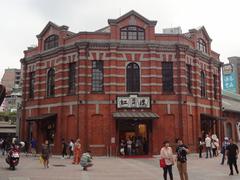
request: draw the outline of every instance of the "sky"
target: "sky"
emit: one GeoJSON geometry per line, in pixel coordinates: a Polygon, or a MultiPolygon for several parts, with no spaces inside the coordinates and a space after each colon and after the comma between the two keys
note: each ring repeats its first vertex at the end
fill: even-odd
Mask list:
{"type": "Polygon", "coordinates": [[[212,39],[212,49],[220,54],[220,60],[223,62],[228,62],[227,58],[231,56],[240,56],[240,48],[239,44],[240,36],[240,27],[239,14],[240,0],[148,0],[69,0],[0,0],[0,79],[6,68],[20,68],[20,60],[23,56],[23,52],[28,47],[37,44],[37,40],[36,35],[40,33],[47,23],[51,21],[59,25],[65,25],[69,26],[69,30],[74,32],[85,31],[94,31],[108,25],[106,20],[116,18],[133,9],[150,20],[157,20],[158,22],[154,32],[161,33],[163,28],[165,28],[181,26],[184,33],[191,29],[204,25],[209,35],[212,39]]]}

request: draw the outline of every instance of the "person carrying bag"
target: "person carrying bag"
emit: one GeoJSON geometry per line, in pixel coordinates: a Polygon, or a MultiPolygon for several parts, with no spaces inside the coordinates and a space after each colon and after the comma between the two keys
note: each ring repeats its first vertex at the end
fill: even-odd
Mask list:
{"type": "Polygon", "coordinates": [[[163,174],[164,180],[167,180],[167,173],[169,173],[170,179],[171,180],[173,180],[172,167],[174,165],[174,161],[172,149],[170,146],[169,141],[166,141],[162,144],[165,145],[161,148],[160,155],[160,167],[163,168],[163,174]]]}

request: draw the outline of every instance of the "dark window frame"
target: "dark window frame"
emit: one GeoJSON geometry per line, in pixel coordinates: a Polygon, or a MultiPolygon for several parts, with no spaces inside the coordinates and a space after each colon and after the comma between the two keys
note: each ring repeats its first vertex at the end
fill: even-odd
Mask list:
{"type": "Polygon", "coordinates": [[[92,92],[95,93],[103,93],[104,91],[104,62],[101,60],[96,60],[92,61],[92,92]]]}
{"type": "Polygon", "coordinates": [[[29,98],[32,99],[34,98],[34,91],[35,77],[35,72],[30,72],[29,75],[29,98]]]}
{"type": "Polygon", "coordinates": [[[201,70],[200,84],[201,93],[201,97],[207,97],[206,88],[206,77],[204,72],[202,71],[201,70]]]}
{"type": "Polygon", "coordinates": [[[74,63],[69,63],[69,70],[68,79],[69,77],[68,82],[68,91],[69,95],[74,95],[76,92],[76,62],[72,62],[74,63]]]}
{"type": "Polygon", "coordinates": [[[58,47],[59,43],[59,36],[54,34],[55,35],[51,35],[44,40],[44,50],[52,49],[53,48],[58,47]]]}
{"type": "Polygon", "coordinates": [[[173,69],[173,62],[162,62],[162,91],[165,93],[173,93],[174,91],[174,86],[173,69]]]}
{"type": "Polygon", "coordinates": [[[120,29],[120,39],[123,40],[145,40],[145,29],[138,26],[126,26],[120,29]]]}
{"type": "Polygon", "coordinates": [[[47,97],[53,97],[55,94],[55,70],[54,68],[50,68],[48,71],[47,76],[47,97]]]}
{"type": "Polygon", "coordinates": [[[129,92],[140,92],[140,66],[136,63],[129,63],[128,65],[127,63],[126,70],[126,91],[129,92]]]}
{"type": "Polygon", "coordinates": [[[192,66],[189,64],[185,65],[188,67],[186,67],[187,71],[186,75],[187,73],[187,85],[188,91],[191,95],[192,93],[192,66]]]}
{"type": "Polygon", "coordinates": [[[218,85],[217,80],[217,75],[213,75],[213,93],[214,99],[218,99],[217,94],[217,89],[218,85]]]}

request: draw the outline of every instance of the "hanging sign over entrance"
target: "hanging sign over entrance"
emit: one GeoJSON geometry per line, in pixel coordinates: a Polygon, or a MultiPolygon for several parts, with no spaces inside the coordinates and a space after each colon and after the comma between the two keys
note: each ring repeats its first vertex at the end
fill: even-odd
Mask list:
{"type": "Polygon", "coordinates": [[[117,108],[120,109],[128,108],[137,109],[150,108],[151,104],[150,97],[148,96],[141,96],[135,95],[131,95],[129,96],[118,96],[117,99],[117,108]]]}

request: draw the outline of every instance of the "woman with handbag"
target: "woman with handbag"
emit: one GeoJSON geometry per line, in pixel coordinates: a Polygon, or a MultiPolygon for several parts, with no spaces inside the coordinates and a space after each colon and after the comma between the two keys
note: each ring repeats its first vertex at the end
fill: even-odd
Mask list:
{"type": "Polygon", "coordinates": [[[167,180],[167,172],[169,173],[170,179],[171,180],[173,180],[172,167],[174,165],[174,161],[172,149],[170,146],[169,141],[166,141],[162,144],[165,145],[161,148],[160,155],[160,165],[163,169],[163,174],[164,180],[167,180]]]}

